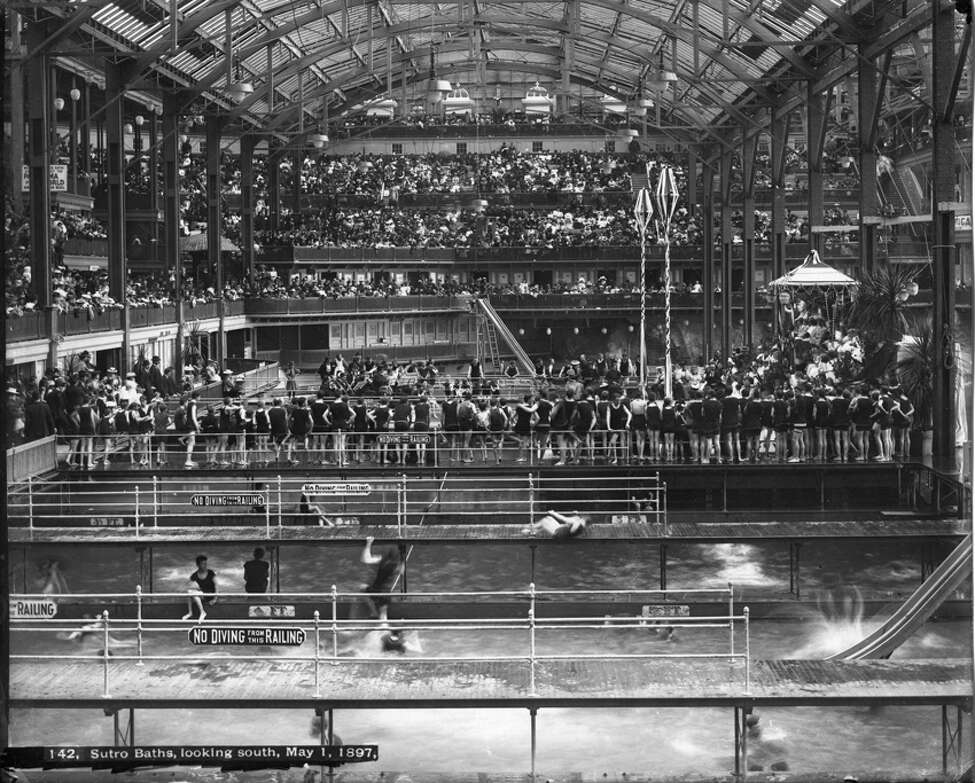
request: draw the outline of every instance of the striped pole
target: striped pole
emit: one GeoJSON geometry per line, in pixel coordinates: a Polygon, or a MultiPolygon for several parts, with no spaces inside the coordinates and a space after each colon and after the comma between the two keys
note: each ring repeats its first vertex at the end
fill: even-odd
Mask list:
{"type": "Polygon", "coordinates": [[[640,363],[640,388],[645,388],[647,375],[646,371],[647,359],[646,332],[646,236],[648,228],[653,216],[653,203],[647,188],[642,188],[637,192],[636,202],[634,206],[634,214],[640,237],[641,258],[640,263],[640,363]]]}

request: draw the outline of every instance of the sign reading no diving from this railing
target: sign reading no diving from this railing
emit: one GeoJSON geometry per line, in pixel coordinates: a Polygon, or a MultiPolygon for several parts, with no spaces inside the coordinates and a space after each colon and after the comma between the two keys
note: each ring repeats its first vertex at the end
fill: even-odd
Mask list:
{"type": "Polygon", "coordinates": [[[307,483],[302,486],[302,492],[307,495],[330,496],[367,496],[371,494],[372,488],[369,483],[341,482],[329,482],[327,483],[307,483]]]}
{"type": "Polygon", "coordinates": [[[196,494],[191,497],[191,505],[199,507],[257,506],[262,507],[266,505],[266,497],[262,494],[234,494],[220,493],[218,494],[196,494]]]}
{"type": "Polygon", "coordinates": [[[241,646],[255,646],[270,645],[295,647],[303,644],[307,638],[304,629],[291,627],[276,628],[268,627],[211,627],[203,626],[190,629],[188,633],[189,642],[194,645],[203,646],[218,646],[222,645],[241,646]]]}

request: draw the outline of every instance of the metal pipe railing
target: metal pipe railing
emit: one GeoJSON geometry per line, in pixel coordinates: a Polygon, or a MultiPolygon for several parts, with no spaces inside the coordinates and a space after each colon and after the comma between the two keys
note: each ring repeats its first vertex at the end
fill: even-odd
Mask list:
{"type": "MultiPolygon", "coordinates": [[[[469,656],[411,656],[411,661],[424,663],[527,662],[530,694],[536,695],[536,669],[543,662],[577,660],[605,660],[609,661],[714,659],[725,657],[725,653],[629,653],[621,652],[575,653],[538,653],[538,633],[546,631],[622,628],[645,629],[649,625],[694,629],[731,628],[730,661],[744,660],[745,693],[749,695],[751,687],[750,654],[750,616],[747,606],[741,615],[734,615],[731,602],[729,616],[646,618],[640,616],[608,619],[599,617],[541,618],[536,617],[536,598],[541,595],[568,591],[537,591],[533,582],[526,591],[516,591],[530,600],[526,619],[499,618],[423,620],[417,622],[345,620],[337,619],[337,602],[340,597],[369,595],[365,593],[339,593],[333,584],[328,595],[332,608],[331,637],[331,663],[336,666],[340,661],[338,638],[340,632],[372,631],[404,626],[417,630],[486,631],[528,631],[528,654],[469,656]],[[733,653],[734,623],[744,623],[745,650],[743,654],[733,653]]],[[[100,662],[103,670],[102,697],[110,698],[111,662],[135,661],[138,667],[146,661],[197,661],[201,655],[146,655],[143,646],[145,633],[180,633],[193,626],[168,620],[146,620],[141,612],[144,595],[140,585],[136,591],[137,608],[136,619],[111,619],[107,609],[99,615],[103,648],[100,653],[91,655],[13,654],[10,661],[68,660],[100,662]],[[136,656],[111,653],[112,631],[137,635],[136,656]]],[[[261,618],[208,622],[216,626],[232,624],[237,627],[267,627],[277,625],[314,630],[314,647],[312,654],[274,656],[275,660],[311,663],[314,667],[316,699],[321,697],[321,612],[315,609],[311,623],[285,618],[261,618]]],[[[93,630],[91,624],[76,629],[70,624],[80,621],[12,619],[11,630],[43,631],[60,634],[66,629],[83,632],[93,630]]],[[[206,660],[266,660],[266,655],[218,655],[206,655],[206,660]]],[[[352,661],[390,663],[390,658],[377,656],[356,656],[352,661]]],[[[594,593],[658,594],[659,590],[590,591],[594,593]]],[[[186,596],[181,593],[160,593],[148,597],[186,596]]],[[[721,590],[692,589],[684,592],[725,592],[721,590]]],[[[499,591],[508,596],[515,591],[499,591]]],[[[253,596],[247,593],[226,595],[253,596]]]]}
{"type": "MultiPolygon", "coordinates": [[[[219,467],[265,467],[283,463],[312,466],[333,464],[344,466],[364,464],[402,466],[398,456],[400,446],[405,447],[410,465],[415,463],[418,447],[427,446],[426,458],[436,463],[449,462],[459,467],[465,464],[527,462],[528,467],[552,464],[647,464],[636,455],[633,431],[595,429],[587,439],[571,430],[558,430],[521,436],[508,429],[497,431],[474,429],[467,431],[446,431],[435,425],[430,431],[419,432],[375,431],[363,432],[343,431],[339,440],[332,431],[310,433],[307,440],[289,434],[277,445],[268,433],[242,432],[195,432],[193,444],[172,444],[174,437],[188,435],[172,430],[160,433],[118,433],[86,436],[56,435],[58,463],[50,465],[51,470],[64,466],[95,470],[100,462],[110,461],[113,470],[143,471],[152,461],[176,468],[201,464],[219,467]]],[[[664,463],[663,454],[651,459],[653,463],[664,463]]]]}
{"type": "Polygon", "coordinates": [[[276,514],[278,528],[308,516],[300,513],[298,498],[302,495],[319,508],[323,517],[346,515],[361,523],[385,524],[392,516],[401,536],[411,521],[409,509],[424,505],[423,520],[436,523],[440,518],[454,523],[472,515],[504,521],[513,517],[534,522],[540,502],[544,507],[614,516],[665,524],[664,535],[670,534],[666,524],[666,487],[655,478],[593,477],[606,491],[597,499],[579,489],[588,483],[580,477],[546,477],[544,490],[532,472],[526,481],[518,476],[479,477],[474,485],[466,476],[446,476],[435,486],[432,478],[400,476],[372,478],[362,482],[336,481],[310,482],[304,477],[285,478],[278,474],[272,482],[229,476],[208,476],[197,483],[166,477],[148,476],[128,489],[107,488],[98,481],[70,487],[69,497],[30,491],[25,495],[8,498],[8,512],[12,524],[55,526],[105,524],[125,527],[126,519],[140,529],[150,513],[153,527],[184,524],[188,514],[198,515],[203,507],[210,518],[233,517],[231,524],[247,523],[240,517],[261,512],[269,529],[269,514],[276,514]],[[147,507],[143,493],[148,493],[152,507],[147,507]]]}

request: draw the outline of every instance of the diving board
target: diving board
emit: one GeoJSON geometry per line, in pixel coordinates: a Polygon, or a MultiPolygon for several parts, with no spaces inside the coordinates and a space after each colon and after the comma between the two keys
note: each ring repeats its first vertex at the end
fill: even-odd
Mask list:
{"type": "Polygon", "coordinates": [[[336,666],[326,659],[319,664],[317,690],[314,662],[274,660],[210,660],[202,656],[191,661],[147,660],[143,667],[129,660],[111,662],[108,697],[102,695],[103,671],[99,663],[63,661],[10,662],[10,706],[14,708],[278,708],[317,707],[325,700],[333,708],[430,708],[759,706],[921,704],[969,704],[972,697],[972,663],[970,659],[829,661],[793,660],[752,660],[750,686],[746,688],[745,662],[714,659],[692,661],[668,660],[538,660],[533,690],[527,661],[420,662],[403,659],[373,663],[341,658],[336,666]]]}

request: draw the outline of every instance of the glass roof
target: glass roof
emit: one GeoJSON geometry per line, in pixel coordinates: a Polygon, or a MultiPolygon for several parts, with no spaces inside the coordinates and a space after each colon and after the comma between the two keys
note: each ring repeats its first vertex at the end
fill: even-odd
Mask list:
{"type": "Polygon", "coordinates": [[[493,94],[499,73],[519,76],[522,90],[537,80],[555,94],[569,89],[590,95],[615,94],[626,101],[651,92],[654,74],[662,67],[677,72],[677,85],[657,96],[666,111],[687,124],[742,123],[801,78],[817,74],[821,58],[842,50],[841,43],[895,6],[899,15],[915,12],[926,0],[872,2],[823,0],[463,0],[447,4],[409,0],[179,0],[179,48],[173,52],[169,0],[122,0],[100,4],[89,24],[137,56],[145,72],[156,68],[223,105],[251,123],[264,124],[272,114],[274,126],[284,131],[298,123],[299,107],[318,112],[324,97],[331,117],[388,92],[391,86],[397,98],[426,82],[433,52],[438,77],[465,84],[473,96],[493,94]],[[252,82],[256,90],[241,101],[227,87],[240,78],[252,82]],[[490,72],[494,82],[482,82],[490,72]]]}

